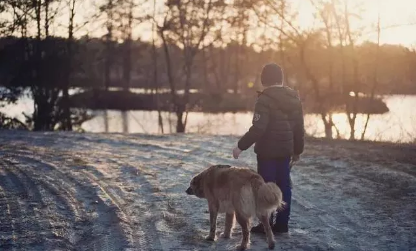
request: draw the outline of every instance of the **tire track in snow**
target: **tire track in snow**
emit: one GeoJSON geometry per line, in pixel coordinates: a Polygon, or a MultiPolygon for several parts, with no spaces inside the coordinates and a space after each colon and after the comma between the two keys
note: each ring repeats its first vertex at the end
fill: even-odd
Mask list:
{"type": "Polygon", "coordinates": [[[49,234],[46,227],[41,225],[37,214],[34,210],[36,206],[41,204],[40,196],[38,190],[31,190],[26,186],[19,176],[8,167],[3,159],[0,164],[4,167],[0,172],[0,185],[8,202],[8,207],[10,215],[13,220],[14,237],[11,242],[11,246],[18,249],[45,250],[45,236],[49,234]]]}
{"type": "MultiPolygon", "coordinates": [[[[180,230],[184,230],[183,226],[186,222],[182,222],[182,228],[178,229],[178,220],[181,216],[172,212],[172,208],[169,208],[169,199],[164,189],[165,184],[161,184],[160,176],[163,176],[163,172],[167,171],[167,168],[162,166],[155,166],[150,164],[145,167],[134,163],[143,163],[142,161],[132,160],[131,156],[141,156],[143,152],[135,150],[125,152],[116,158],[109,158],[105,161],[116,169],[120,169],[121,173],[114,172],[118,179],[122,178],[125,183],[126,181],[129,187],[141,186],[136,190],[138,194],[133,200],[135,201],[134,209],[137,211],[131,213],[145,216],[140,218],[136,221],[137,225],[145,226],[145,230],[141,229],[136,230],[141,233],[141,247],[146,246],[148,250],[175,250],[175,244],[179,250],[184,250],[184,245],[171,243],[178,241],[169,239],[167,232],[172,231],[176,233],[180,230]],[[174,217],[175,222],[171,222],[174,217]],[[167,244],[172,247],[166,247],[167,244]]],[[[155,146],[153,150],[159,150],[153,153],[153,159],[159,159],[162,150],[165,155],[164,158],[173,156],[170,155],[166,156],[169,151],[162,147],[155,146]]],[[[98,147],[105,152],[110,152],[108,144],[104,144],[98,147]]],[[[192,225],[187,225],[188,234],[193,234],[198,230],[192,228],[192,225]]],[[[176,152],[183,153],[182,150],[172,147],[168,147],[176,152]]],[[[102,156],[98,156],[89,160],[91,163],[97,160],[94,158],[102,158],[102,156]]],[[[151,144],[146,144],[146,149],[153,148],[151,144]]],[[[189,241],[189,237],[181,241],[189,241]]],[[[185,169],[177,168],[179,172],[185,169]]],[[[174,175],[170,172],[167,177],[174,175]]],[[[138,149],[137,146],[131,149],[138,149]]],[[[97,173],[95,169],[94,173],[97,173]]]]}
{"type": "MultiPolygon", "coordinates": [[[[16,228],[15,223],[17,219],[14,219],[12,210],[13,208],[8,194],[3,190],[2,185],[0,180],[0,223],[1,221],[0,228],[0,248],[14,251],[17,245],[16,240],[18,240],[16,231],[19,231],[16,228]]],[[[0,170],[0,176],[2,173],[0,170]]]]}
{"type": "Polygon", "coordinates": [[[116,165],[121,172],[124,182],[127,182],[129,187],[135,187],[139,186],[131,196],[130,201],[130,205],[126,206],[130,214],[142,216],[140,217],[132,217],[135,225],[136,226],[135,231],[138,236],[139,246],[142,250],[163,250],[161,239],[164,239],[164,233],[159,231],[158,230],[155,224],[157,220],[153,216],[158,213],[160,209],[156,204],[163,199],[154,195],[155,188],[148,179],[149,173],[146,174],[141,172],[142,171],[124,162],[114,159],[107,159],[108,162],[116,165]]]}
{"type": "MultiPolygon", "coordinates": [[[[88,184],[87,180],[78,179],[66,173],[59,171],[54,165],[30,156],[22,156],[18,155],[14,157],[20,162],[24,162],[38,172],[47,173],[49,178],[37,183],[50,184],[52,180],[57,180],[62,184],[57,187],[58,191],[52,192],[53,195],[55,193],[64,194],[71,190],[73,194],[71,197],[75,199],[89,219],[80,221],[78,225],[71,227],[77,230],[79,236],[71,238],[76,240],[75,246],[83,250],[121,250],[129,247],[128,237],[125,232],[125,228],[120,225],[120,219],[117,214],[117,208],[107,205],[100,197],[97,193],[92,184],[88,184]],[[63,186],[69,187],[64,190],[63,186]]],[[[51,184],[49,189],[54,186],[51,184]]],[[[75,201],[72,198],[72,203],[75,201]]]]}
{"type": "MultiPolygon", "coordinates": [[[[106,168],[111,168],[110,163],[114,164],[114,168],[111,173],[112,177],[108,177],[99,170],[92,164],[86,164],[83,169],[78,172],[87,178],[90,183],[98,187],[103,193],[119,211],[125,223],[129,223],[129,228],[128,232],[132,233],[131,244],[130,246],[136,250],[163,250],[160,243],[161,233],[158,232],[152,219],[149,215],[151,210],[144,206],[154,199],[148,199],[151,194],[153,187],[152,188],[145,178],[138,182],[141,188],[138,195],[131,199],[131,192],[130,197],[118,186],[117,182],[107,182],[107,180],[115,180],[126,179],[126,177],[122,177],[118,175],[118,170],[122,168],[123,164],[116,160],[116,156],[112,153],[114,149],[108,149],[108,140],[99,140],[95,147],[100,149],[100,152],[93,155],[89,155],[84,153],[79,153],[78,156],[83,159],[85,163],[106,163],[106,168]],[[131,217],[131,214],[135,216],[138,214],[143,217],[131,217]],[[139,203],[135,203],[135,201],[142,201],[143,204],[139,203]],[[144,189],[148,193],[141,193],[144,189]]],[[[137,187],[138,183],[130,183],[129,187],[137,187]]],[[[81,144],[85,148],[90,148],[89,144],[81,144]]],[[[137,172],[133,175],[137,176],[137,172]]],[[[49,156],[51,159],[53,156],[49,156]]]]}
{"type": "MultiPolygon", "coordinates": [[[[76,171],[80,174],[76,176],[83,176],[83,181],[92,185],[99,189],[103,195],[102,197],[106,199],[107,203],[111,204],[120,216],[119,218],[123,221],[124,228],[123,230],[129,233],[129,242],[130,244],[127,248],[138,250],[162,250],[160,246],[156,240],[160,237],[156,230],[152,235],[149,230],[150,229],[141,230],[141,226],[148,226],[153,223],[149,221],[145,222],[136,222],[134,225],[134,220],[129,217],[129,215],[124,208],[128,206],[128,201],[132,200],[125,200],[123,192],[119,187],[113,184],[107,184],[104,175],[92,165],[88,165],[81,169],[76,171]]],[[[30,159],[34,161],[47,163],[44,160],[56,157],[48,154],[50,153],[45,153],[46,155],[41,156],[42,160],[34,159],[30,159]]],[[[95,156],[105,162],[110,162],[114,160],[110,159],[106,159],[107,156],[104,157],[99,154],[95,156]]],[[[91,156],[87,156],[79,155],[82,159],[91,160],[91,156]]],[[[143,212],[149,211],[144,207],[143,212]]],[[[117,248],[109,250],[118,250],[117,248]]],[[[117,166],[121,164],[118,162],[117,166]]]]}
{"type": "MultiPolygon", "coordinates": [[[[130,247],[141,248],[143,246],[137,246],[138,243],[134,235],[134,230],[132,226],[131,227],[132,220],[129,215],[124,208],[128,203],[124,200],[119,187],[114,187],[101,180],[95,173],[95,175],[86,171],[81,172],[86,175],[92,184],[96,184],[101,190],[104,194],[111,202],[117,209],[118,213],[120,214],[120,218],[125,224],[127,230],[125,230],[128,234],[127,238],[129,239],[130,247]]],[[[98,171],[94,172],[97,173],[98,171]]]]}
{"type": "Polygon", "coordinates": [[[76,201],[70,193],[66,190],[62,184],[57,184],[57,181],[50,177],[48,173],[42,173],[34,172],[32,166],[24,165],[25,162],[7,159],[9,166],[11,166],[23,177],[24,177],[31,190],[37,190],[41,199],[42,213],[42,220],[47,221],[48,229],[51,229],[52,235],[46,239],[51,241],[53,243],[47,244],[50,248],[58,246],[67,250],[75,250],[74,244],[77,242],[76,225],[85,223],[86,217],[85,215],[77,205],[76,201]]]}

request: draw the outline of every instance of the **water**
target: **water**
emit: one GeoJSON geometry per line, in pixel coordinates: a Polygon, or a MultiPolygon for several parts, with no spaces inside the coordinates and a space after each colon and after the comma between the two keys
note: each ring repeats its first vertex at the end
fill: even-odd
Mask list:
{"type": "MultiPolygon", "coordinates": [[[[390,110],[389,112],[381,115],[371,115],[365,138],[369,140],[397,142],[416,142],[416,112],[413,110],[416,105],[416,95],[390,95],[383,98],[390,110]]],[[[82,125],[83,129],[89,132],[113,132],[136,133],[161,133],[161,129],[158,123],[158,113],[146,111],[129,111],[125,112],[108,110],[109,111],[91,111],[96,116],[82,125]]],[[[188,116],[187,132],[220,135],[242,135],[247,131],[251,124],[252,116],[252,112],[238,113],[210,114],[199,112],[191,112],[188,116]]],[[[8,106],[0,109],[8,115],[24,120],[22,112],[29,114],[33,112],[33,102],[29,97],[25,97],[18,101],[18,105],[8,106]]],[[[318,137],[324,137],[324,126],[319,116],[312,114],[307,114],[305,117],[305,129],[308,134],[318,137]]],[[[340,132],[341,137],[348,138],[350,131],[348,120],[345,114],[339,113],[333,116],[334,121],[340,132]]],[[[164,112],[162,114],[164,129],[164,133],[174,133],[176,124],[174,115],[164,112]]],[[[356,125],[356,137],[360,137],[364,127],[366,115],[358,115],[356,125]]]]}
{"type": "MultiPolygon", "coordinates": [[[[371,115],[365,136],[365,139],[377,141],[399,142],[402,143],[416,142],[416,112],[414,109],[416,106],[416,95],[391,95],[385,97],[383,99],[390,111],[384,114],[371,115]]],[[[319,137],[324,137],[324,127],[322,121],[315,115],[308,115],[305,117],[306,131],[310,134],[319,137]]],[[[334,122],[339,129],[342,138],[349,138],[350,128],[347,116],[341,113],[333,115],[334,122]]],[[[356,138],[360,138],[365,124],[367,115],[358,114],[356,121],[356,138]]]]}

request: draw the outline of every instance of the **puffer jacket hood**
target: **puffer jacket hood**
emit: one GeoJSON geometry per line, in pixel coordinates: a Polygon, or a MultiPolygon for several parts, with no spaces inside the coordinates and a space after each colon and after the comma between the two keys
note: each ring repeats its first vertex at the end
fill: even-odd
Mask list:
{"type": "Polygon", "coordinates": [[[289,114],[293,112],[301,110],[301,104],[299,101],[299,97],[297,91],[285,86],[273,86],[265,89],[258,95],[263,95],[266,100],[267,98],[269,104],[277,109],[279,109],[286,114],[289,114]]]}

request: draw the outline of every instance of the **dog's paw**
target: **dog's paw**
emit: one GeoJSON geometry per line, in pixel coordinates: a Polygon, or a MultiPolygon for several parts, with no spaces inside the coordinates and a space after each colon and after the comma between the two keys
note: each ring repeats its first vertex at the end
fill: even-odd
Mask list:
{"type": "Polygon", "coordinates": [[[205,240],[210,241],[215,241],[216,237],[215,236],[207,235],[209,236],[205,237],[205,240]]]}
{"type": "Polygon", "coordinates": [[[226,239],[230,239],[231,237],[231,233],[226,233],[224,232],[220,234],[220,237],[226,239]]]}
{"type": "Polygon", "coordinates": [[[237,251],[241,251],[246,250],[248,246],[246,245],[238,245],[236,248],[237,251]]]}
{"type": "Polygon", "coordinates": [[[273,242],[269,242],[268,247],[271,251],[272,250],[275,248],[275,241],[271,241],[273,242]]]}

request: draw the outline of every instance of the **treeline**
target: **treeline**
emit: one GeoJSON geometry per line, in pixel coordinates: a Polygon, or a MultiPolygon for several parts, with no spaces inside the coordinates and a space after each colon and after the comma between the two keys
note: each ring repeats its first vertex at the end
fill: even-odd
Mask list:
{"type": "MultiPolygon", "coordinates": [[[[268,62],[292,61],[285,65],[286,82],[303,92],[308,91],[307,85],[298,77],[302,70],[302,64],[293,60],[297,58],[297,52],[293,50],[284,51],[284,61],[281,57],[281,52],[271,49],[263,51],[256,50],[254,46],[242,46],[232,42],[228,44],[223,48],[210,45],[195,57],[194,68],[191,78],[192,88],[209,92],[219,93],[229,91],[238,93],[247,89],[260,88],[259,75],[262,65],[268,62]]],[[[129,67],[130,80],[126,82],[124,77],[126,65],[123,44],[113,42],[112,65],[110,69],[109,80],[105,82],[105,52],[106,42],[102,39],[84,37],[73,41],[72,58],[73,67],[71,70],[70,87],[93,88],[139,88],[151,90],[155,88],[153,72],[154,72],[152,44],[148,42],[137,40],[132,42],[129,54],[131,60],[129,67]]],[[[32,70],[36,67],[42,68],[48,77],[43,79],[42,84],[52,87],[62,87],[64,72],[68,66],[67,39],[58,37],[50,37],[40,43],[44,48],[44,55],[39,65],[26,59],[26,46],[35,42],[33,40],[16,37],[0,38],[0,85],[8,87],[31,87],[30,77],[32,70]]],[[[378,55],[379,83],[375,91],[376,94],[416,94],[416,64],[416,54],[408,48],[398,45],[383,45],[379,47],[373,43],[368,42],[357,46],[357,50],[359,66],[363,80],[360,84],[361,93],[370,94],[372,86],[370,81],[373,71],[376,50],[378,55]]],[[[311,71],[319,80],[319,87],[325,89],[328,81],[325,67],[329,59],[329,52],[323,43],[313,48],[306,48],[306,54],[311,57],[307,59],[311,71]]],[[[166,89],[170,87],[166,73],[166,65],[163,60],[156,66],[159,77],[158,88],[166,89]]],[[[182,65],[181,58],[182,50],[174,44],[169,44],[172,57],[173,65],[178,66],[182,65]]],[[[342,79],[341,74],[342,60],[341,55],[333,55],[333,70],[340,74],[334,74],[333,78],[342,79]]],[[[157,45],[155,54],[159,57],[163,57],[163,48],[157,45]]],[[[184,89],[182,79],[178,84],[178,89],[184,89]]],[[[183,70],[179,67],[173,71],[178,75],[183,70]]]]}
{"type": "MultiPolygon", "coordinates": [[[[73,0],[5,0],[0,5],[0,15],[6,16],[0,20],[0,27],[3,37],[0,41],[0,73],[1,97],[4,102],[14,102],[23,88],[29,88],[35,103],[35,111],[24,124],[35,130],[72,130],[74,125],[79,125],[88,117],[85,111],[73,108],[68,90],[73,87],[107,90],[114,86],[128,92],[130,88],[141,88],[149,90],[155,95],[167,89],[170,95],[160,95],[164,100],[156,98],[155,105],[169,103],[170,109],[177,116],[177,132],[185,132],[188,112],[193,108],[192,90],[219,96],[228,93],[234,93],[243,97],[248,95],[255,96],[255,91],[261,88],[259,76],[262,65],[271,61],[279,63],[285,69],[285,82],[299,91],[306,108],[319,114],[325,125],[327,137],[332,137],[338,130],[332,119],[332,112],[342,110],[348,116],[351,129],[350,139],[359,138],[355,133],[355,122],[364,93],[369,100],[376,100],[378,94],[416,94],[416,50],[401,46],[380,44],[380,36],[383,31],[379,19],[375,21],[370,30],[377,34],[378,42],[357,43],[362,40],[364,31],[368,32],[369,24],[363,24],[353,31],[350,24],[359,22],[361,13],[353,6],[342,0],[312,0],[317,25],[307,30],[297,24],[297,14],[290,1],[243,1],[205,0],[187,1],[177,0],[155,1],[125,0],[103,0],[86,6],[92,9],[90,17],[84,17],[85,21],[75,21],[87,1],[73,0]],[[97,25],[104,31],[103,36],[76,35],[88,23],[97,25]],[[151,37],[145,41],[140,34],[141,25],[151,26],[151,37]],[[67,22],[59,24],[60,29],[51,29],[59,20],[59,15],[67,16],[67,22]],[[139,30],[139,36],[134,39],[134,30],[139,30]]],[[[368,111],[367,123],[371,115],[368,111]]]]}

